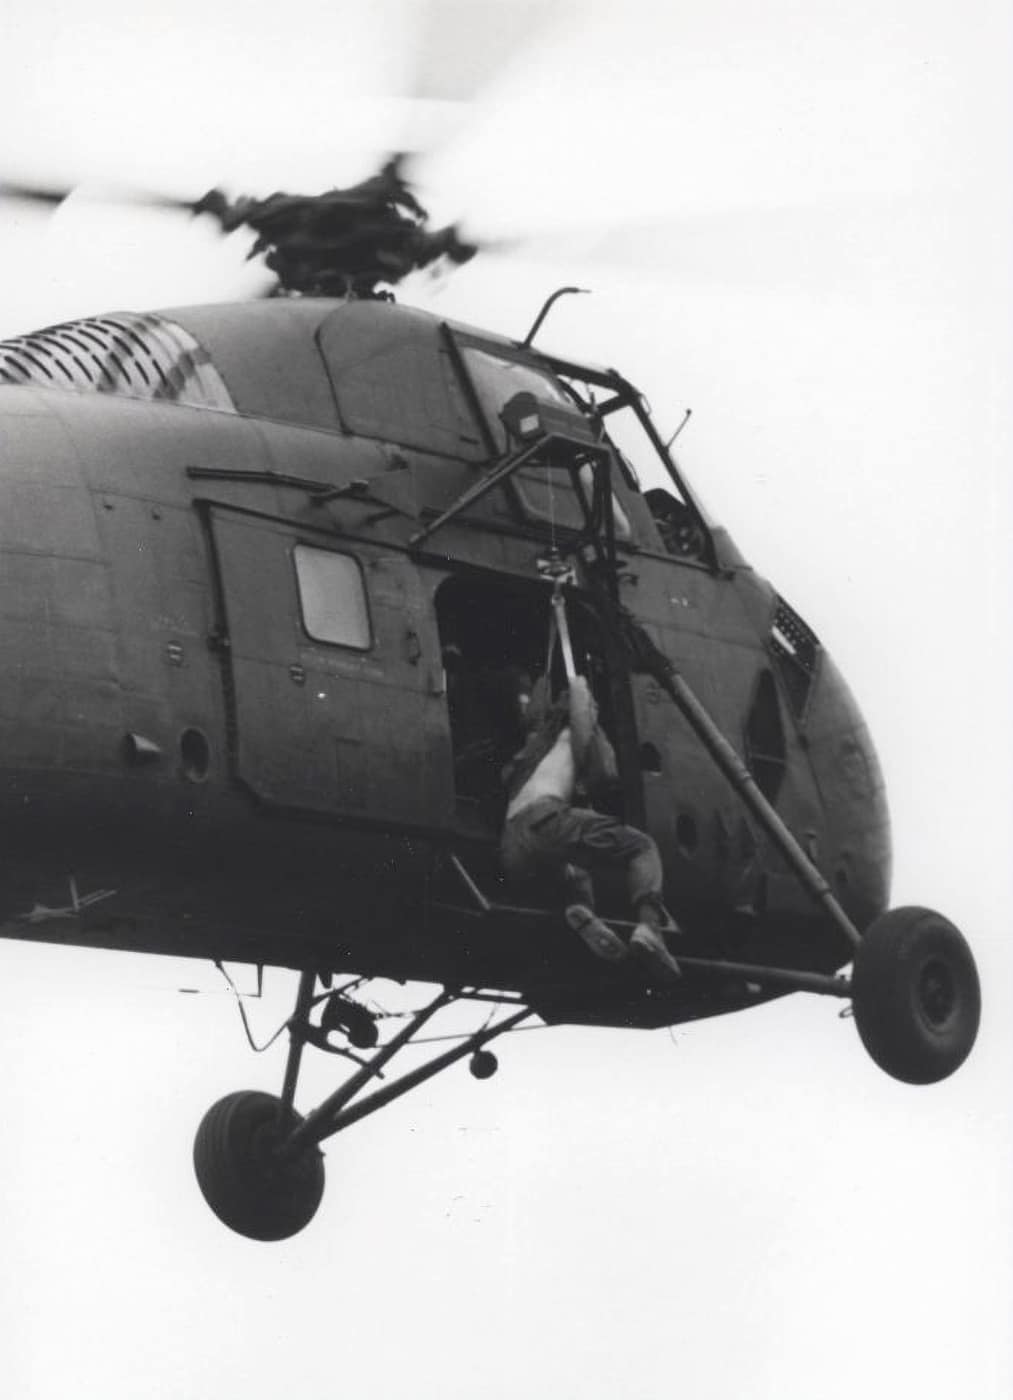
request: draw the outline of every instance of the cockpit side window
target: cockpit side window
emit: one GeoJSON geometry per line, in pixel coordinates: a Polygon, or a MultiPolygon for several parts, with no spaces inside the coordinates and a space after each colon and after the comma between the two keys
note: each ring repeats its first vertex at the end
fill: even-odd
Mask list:
{"type": "Polygon", "coordinates": [[[509,445],[507,431],[501,416],[506,405],[518,392],[530,392],[536,399],[572,408],[572,402],[563,389],[551,376],[535,367],[491,352],[487,349],[466,345],[462,349],[462,359],[499,452],[505,452],[509,445]]]}
{"type": "MultiPolygon", "coordinates": [[[[496,450],[502,455],[516,448],[504,420],[504,410],[518,394],[527,394],[540,403],[580,416],[597,437],[599,430],[587,405],[570,387],[546,369],[486,347],[465,342],[459,345],[462,367],[469,380],[496,450]]],[[[555,528],[583,530],[594,495],[591,465],[581,467],[574,482],[565,471],[536,462],[521,467],[508,484],[508,490],[523,513],[530,519],[555,528]]],[[[619,540],[631,538],[631,526],[617,494],[613,492],[613,515],[619,540]]],[[[634,484],[634,477],[619,463],[627,483],[634,484]]]]}
{"type": "Polygon", "coordinates": [[[605,433],[623,467],[636,483],[648,508],[662,548],[666,553],[687,561],[699,561],[705,558],[708,546],[706,521],[696,502],[691,502],[686,492],[665,468],[638,415],[630,403],[618,404],[613,400],[616,405],[611,412],[605,404],[603,411],[603,422],[605,433]]]}

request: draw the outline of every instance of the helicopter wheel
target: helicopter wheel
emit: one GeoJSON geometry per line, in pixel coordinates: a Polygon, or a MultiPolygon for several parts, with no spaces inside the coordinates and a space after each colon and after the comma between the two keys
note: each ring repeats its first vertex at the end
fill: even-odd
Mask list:
{"type": "Polygon", "coordinates": [[[207,1111],[196,1133],[193,1157],[198,1184],[210,1208],[224,1224],[245,1237],[261,1241],[283,1240],[296,1234],[312,1220],[322,1197],[325,1178],[322,1152],[315,1145],[292,1157],[278,1155],[278,1143],[303,1120],[293,1109],[284,1128],[278,1122],[279,1099],[261,1091],[238,1091],[219,1100],[207,1111]]]}
{"type": "Polygon", "coordinates": [[[980,1019],[980,986],[974,959],[964,938],[952,923],[931,910],[906,906],[881,915],[867,930],[854,960],[852,987],[854,1019],[861,1039],[874,1061],[892,1077],[911,1084],[932,1084],[950,1075],[964,1062],[975,1041],[980,1019]]]}

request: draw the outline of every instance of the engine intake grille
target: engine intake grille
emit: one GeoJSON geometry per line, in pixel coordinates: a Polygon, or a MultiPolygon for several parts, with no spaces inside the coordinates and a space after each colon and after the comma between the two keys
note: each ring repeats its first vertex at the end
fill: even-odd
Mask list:
{"type": "Polygon", "coordinates": [[[36,384],[44,387],[90,391],[236,413],[228,388],[203,348],[185,329],[155,314],[127,312],[77,320],[0,342],[0,384],[36,384]]]}

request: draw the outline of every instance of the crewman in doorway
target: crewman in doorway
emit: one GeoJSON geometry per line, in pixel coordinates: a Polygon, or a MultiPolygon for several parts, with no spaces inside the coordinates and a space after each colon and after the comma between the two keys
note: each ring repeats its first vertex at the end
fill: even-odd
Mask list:
{"type": "Polygon", "coordinates": [[[501,860],[505,875],[526,878],[545,873],[557,875],[564,885],[566,921],[597,956],[616,962],[632,952],[646,963],[657,978],[669,981],[682,974],[667,946],[663,930],[676,928],[662,901],[662,867],[657,847],[650,835],[586,806],[574,805],[578,789],[589,793],[617,774],[614,750],[598,722],[597,706],[585,677],[572,674],[567,690],[554,702],[549,702],[547,680],[539,680],[532,697],[518,696],[528,726],[528,739],[503,772],[509,801],[501,844],[501,860]],[[595,914],[592,872],[605,867],[625,867],[630,901],[638,921],[628,945],[595,914]]]}

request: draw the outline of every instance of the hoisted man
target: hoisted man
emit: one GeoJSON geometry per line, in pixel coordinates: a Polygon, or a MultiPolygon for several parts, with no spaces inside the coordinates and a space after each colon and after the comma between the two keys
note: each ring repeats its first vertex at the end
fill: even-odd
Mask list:
{"type": "Polygon", "coordinates": [[[589,791],[617,775],[614,749],[598,723],[597,706],[586,679],[575,671],[560,580],[554,589],[548,660],[540,698],[529,697],[524,716],[529,738],[503,772],[509,800],[501,845],[501,862],[506,876],[526,878],[551,873],[562,880],[565,890],[567,923],[596,955],[615,962],[633,952],[663,981],[680,977],[678,964],[667,948],[663,929],[676,930],[662,900],[662,866],[657,846],[648,834],[574,802],[579,788],[589,791]],[[626,868],[629,899],[638,922],[628,945],[595,914],[592,872],[598,868],[626,868]],[[568,687],[554,703],[549,690],[552,657],[557,634],[561,645],[568,687]]]}

